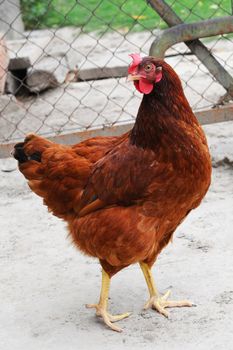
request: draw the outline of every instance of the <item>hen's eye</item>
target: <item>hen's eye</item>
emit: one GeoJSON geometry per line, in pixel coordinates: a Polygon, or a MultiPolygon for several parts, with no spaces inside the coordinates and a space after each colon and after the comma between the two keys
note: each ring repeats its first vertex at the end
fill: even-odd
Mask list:
{"type": "Polygon", "coordinates": [[[147,72],[151,71],[152,68],[152,64],[147,64],[144,66],[144,70],[147,72]]]}

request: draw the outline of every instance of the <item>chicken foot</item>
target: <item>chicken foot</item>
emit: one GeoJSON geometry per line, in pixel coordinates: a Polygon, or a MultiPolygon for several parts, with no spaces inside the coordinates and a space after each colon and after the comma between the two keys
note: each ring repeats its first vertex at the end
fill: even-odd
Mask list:
{"type": "Polygon", "coordinates": [[[123,319],[129,316],[130,314],[131,313],[126,313],[114,316],[108,313],[107,310],[108,299],[110,284],[110,278],[108,274],[103,270],[102,271],[102,283],[101,290],[100,299],[98,304],[87,304],[86,307],[89,308],[95,308],[96,310],[96,314],[98,317],[102,317],[105,324],[113,330],[116,331],[121,332],[122,330],[121,328],[117,326],[112,323],[123,319]]]}
{"type": "Polygon", "coordinates": [[[171,301],[167,300],[170,294],[170,290],[166,292],[163,296],[160,296],[155,285],[154,279],[152,275],[151,269],[149,267],[146,263],[141,262],[140,265],[141,268],[143,273],[149,290],[150,298],[146,304],[145,303],[144,309],[152,308],[156,310],[161,314],[168,318],[169,317],[169,313],[164,309],[166,308],[179,307],[190,307],[195,305],[191,302],[186,300],[178,301],[171,301]]]}

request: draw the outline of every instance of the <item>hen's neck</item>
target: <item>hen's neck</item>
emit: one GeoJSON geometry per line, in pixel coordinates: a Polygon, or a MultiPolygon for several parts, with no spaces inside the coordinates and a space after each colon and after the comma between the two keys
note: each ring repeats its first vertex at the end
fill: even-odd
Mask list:
{"type": "Polygon", "coordinates": [[[151,94],[144,95],[138,113],[135,124],[131,132],[130,139],[131,143],[136,145],[139,147],[154,149],[160,145],[165,136],[171,143],[176,140],[180,131],[177,128],[177,121],[181,120],[189,124],[196,124],[198,123],[184,94],[181,86],[167,86],[166,82],[157,87],[156,85],[151,94]]]}

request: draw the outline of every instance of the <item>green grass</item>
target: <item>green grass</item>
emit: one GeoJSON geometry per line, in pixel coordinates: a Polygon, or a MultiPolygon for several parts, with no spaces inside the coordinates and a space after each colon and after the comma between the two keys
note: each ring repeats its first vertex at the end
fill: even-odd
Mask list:
{"type": "MultiPolygon", "coordinates": [[[[75,26],[82,27],[84,32],[112,30],[127,30],[139,31],[158,28],[165,28],[165,24],[151,7],[147,4],[145,0],[52,0],[48,1],[42,0],[21,0],[21,4],[24,22],[27,29],[48,28],[52,27],[75,26]]],[[[205,19],[229,15],[231,14],[231,0],[175,0],[167,0],[167,2],[185,22],[193,22],[205,19]]]]}

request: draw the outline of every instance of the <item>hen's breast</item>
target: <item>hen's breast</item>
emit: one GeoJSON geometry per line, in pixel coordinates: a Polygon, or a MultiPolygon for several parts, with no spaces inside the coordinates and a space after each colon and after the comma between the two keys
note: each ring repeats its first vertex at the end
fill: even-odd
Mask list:
{"type": "Polygon", "coordinates": [[[208,190],[211,180],[211,161],[206,139],[201,127],[197,126],[184,129],[182,139],[174,137],[174,142],[170,144],[162,141],[161,154],[157,153],[157,157],[161,162],[154,162],[152,166],[160,168],[163,163],[162,172],[157,171],[159,176],[155,176],[154,180],[148,186],[146,199],[142,204],[143,215],[151,217],[161,218],[161,222],[167,220],[171,227],[176,227],[179,223],[190,211],[198,206],[208,190]]]}

